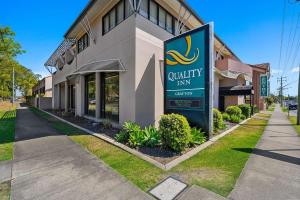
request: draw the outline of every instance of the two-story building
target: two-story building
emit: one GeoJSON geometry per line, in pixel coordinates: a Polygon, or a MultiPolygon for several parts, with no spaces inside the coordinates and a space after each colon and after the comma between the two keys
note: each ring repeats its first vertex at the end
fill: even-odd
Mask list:
{"type": "MultiPolygon", "coordinates": [[[[203,25],[203,21],[183,0],[91,0],[86,7],[64,35],[64,40],[48,60],[45,65],[53,75],[53,109],[63,109],[68,112],[73,110],[76,116],[82,116],[95,120],[108,119],[120,124],[126,121],[134,121],[142,125],[147,125],[157,122],[164,111],[163,90],[163,47],[164,41],[185,32],[203,25]]],[[[214,106],[219,108],[219,85],[242,84],[251,79],[252,73],[227,46],[219,37],[215,35],[215,61],[220,62],[215,69],[214,90],[214,106]],[[238,71],[238,75],[233,76],[231,71],[232,65],[238,65],[232,68],[246,68],[238,71]],[[235,79],[230,84],[226,79],[235,79]]]]}

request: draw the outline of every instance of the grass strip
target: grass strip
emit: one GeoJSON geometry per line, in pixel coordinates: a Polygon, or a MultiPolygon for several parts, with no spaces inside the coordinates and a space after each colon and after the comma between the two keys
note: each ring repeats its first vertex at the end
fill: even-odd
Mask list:
{"type": "Polygon", "coordinates": [[[255,147],[262,134],[267,123],[267,120],[255,119],[251,119],[245,124],[236,129],[230,134],[222,138],[211,146],[167,172],[162,170],[135,156],[104,141],[88,134],[56,119],[36,109],[32,109],[35,113],[49,121],[54,128],[67,135],[74,141],[106,163],[119,173],[125,177],[143,190],[146,191],[153,187],[164,178],[170,175],[175,175],[190,185],[195,184],[204,187],[225,197],[230,193],[234,186],[252,151],[255,147]]]}
{"type": "Polygon", "coordinates": [[[297,117],[295,116],[290,116],[289,119],[292,124],[293,125],[295,129],[298,134],[299,137],[300,135],[300,125],[297,125],[297,117]]]}
{"type": "Polygon", "coordinates": [[[14,110],[12,111],[1,111],[0,114],[0,161],[9,160],[11,160],[13,157],[13,145],[15,133],[15,125],[16,111],[14,110]]]}
{"type": "Polygon", "coordinates": [[[9,180],[8,182],[6,182],[0,183],[0,199],[3,200],[8,200],[10,199],[10,195],[11,185],[9,180]]]}

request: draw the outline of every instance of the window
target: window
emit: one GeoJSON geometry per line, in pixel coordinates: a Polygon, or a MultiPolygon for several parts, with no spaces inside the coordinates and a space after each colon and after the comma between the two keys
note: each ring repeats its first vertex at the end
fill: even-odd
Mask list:
{"type": "Polygon", "coordinates": [[[83,35],[77,42],[77,48],[79,54],[81,52],[89,46],[89,37],[87,33],[83,35]]]}
{"type": "Polygon", "coordinates": [[[153,23],[157,24],[157,19],[158,15],[157,10],[157,4],[153,1],[151,0],[150,3],[150,21],[154,22],[153,23]]]}
{"type": "Polygon", "coordinates": [[[133,0],[125,0],[125,19],[131,15],[132,13],[133,15],[132,5],[133,7],[133,0]]]}
{"type": "Polygon", "coordinates": [[[96,90],[95,77],[95,73],[85,76],[85,114],[91,116],[95,117],[96,109],[96,102],[95,98],[96,90]]]}
{"type": "Polygon", "coordinates": [[[159,7],[159,26],[165,29],[166,25],[166,11],[161,7],[159,7]]]}
{"type": "Polygon", "coordinates": [[[116,25],[116,12],[115,8],[111,10],[110,13],[109,18],[110,16],[110,29],[114,28],[116,25]]]}
{"type": "Polygon", "coordinates": [[[139,0],[141,1],[140,5],[140,9],[139,12],[143,17],[148,18],[149,14],[148,16],[148,9],[149,5],[148,7],[149,3],[148,5],[148,0],[139,0]]]}
{"type": "MultiPolygon", "coordinates": [[[[142,0],[141,4],[140,5],[139,14],[154,23],[158,25],[167,31],[172,34],[175,34],[175,18],[162,7],[159,5],[153,0],[142,0]]],[[[185,31],[188,30],[190,30],[186,27],[184,27],[185,31]]]]}
{"type": "MultiPolygon", "coordinates": [[[[111,30],[123,21],[132,14],[133,14],[132,6],[130,5],[129,0],[121,0],[102,18],[103,28],[103,35],[111,30]]],[[[133,4],[133,0],[130,0],[132,2],[133,4]]]]}
{"type": "Polygon", "coordinates": [[[173,17],[169,14],[167,12],[166,19],[166,29],[168,32],[173,33],[173,17]]]}
{"type": "Polygon", "coordinates": [[[124,3],[122,0],[117,6],[117,24],[121,23],[124,19],[124,3]]]}

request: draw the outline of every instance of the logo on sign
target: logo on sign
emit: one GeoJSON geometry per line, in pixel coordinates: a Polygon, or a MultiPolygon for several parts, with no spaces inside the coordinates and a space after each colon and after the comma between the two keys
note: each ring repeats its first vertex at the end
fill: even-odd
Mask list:
{"type": "Polygon", "coordinates": [[[184,55],[175,50],[169,50],[166,54],[172,57],[172,60],[168,59],[166,59],[167,64],[173,66],[179,64],[185,65],[189,65],[197,61],[199,57],[199,50],[200,49],[196,48],[196,52],[194,52],[194,55],[190,58],[188,57],[190,53],[192,41],[191,40],[191,35],[185,37],[185,38],[187,45],[187,49],[184,55]]]}

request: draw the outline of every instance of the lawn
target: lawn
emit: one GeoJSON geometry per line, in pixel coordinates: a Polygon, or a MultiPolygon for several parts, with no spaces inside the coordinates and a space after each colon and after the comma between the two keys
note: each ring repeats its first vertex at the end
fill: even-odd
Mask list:
{"type": "Polygon", "coordinates": [[[282,108],[281,106],[282,112],[288,112],[288,108],[283,106],[282,108]]]}
{"type": "Polygon", "coordinates": [[[87,134],[44,113],[33,108],[33,112],[46,119],[51,123],[53,127],[70,137],[74,141],[102,160],[120,174],[125,177],[146,192],[166,177],[172,175],[178,176],[190,185],[195,184],[204,187],[225,197],[230,193],[234,186],[236,181],[245,165],[252,151],[262,134],[267,122],[266,120],[252,119],[245,124],[235,130],[231,134],[224,137],[211,146],[167,172],[160,169],[130,154],[125,151],[95,137],[87,134]]]}
{"type": "Polygon", "coordinates": [[[15,124],[16,112],[15,110],[9,111],[2,111],[4,110],[0,111],[0,161],[9,160],[11,160],[13,157],[13,147],[15,128],[15,124]]]}
{"type": "Polygon", "coordinates": [[[10,198],[10,189],[11,185],[10,187],[10,182],[3,182],[5,183],[0,183],[0,199],[3,200],[9,200],[10,198]]]}
{"type": "Polygon", "coordinates": [[[290,116],[289,119],[293,125],[299,136],[300,136],[300,125],[297,125],[297,117],[293,116],[290,116]]]}
{"type": "Polygon", "coordinates": [[[270,118],[271,116],[271,114],[261,113],[257,113],[256,116],[259,117],[266,118],[270,118]]]}

